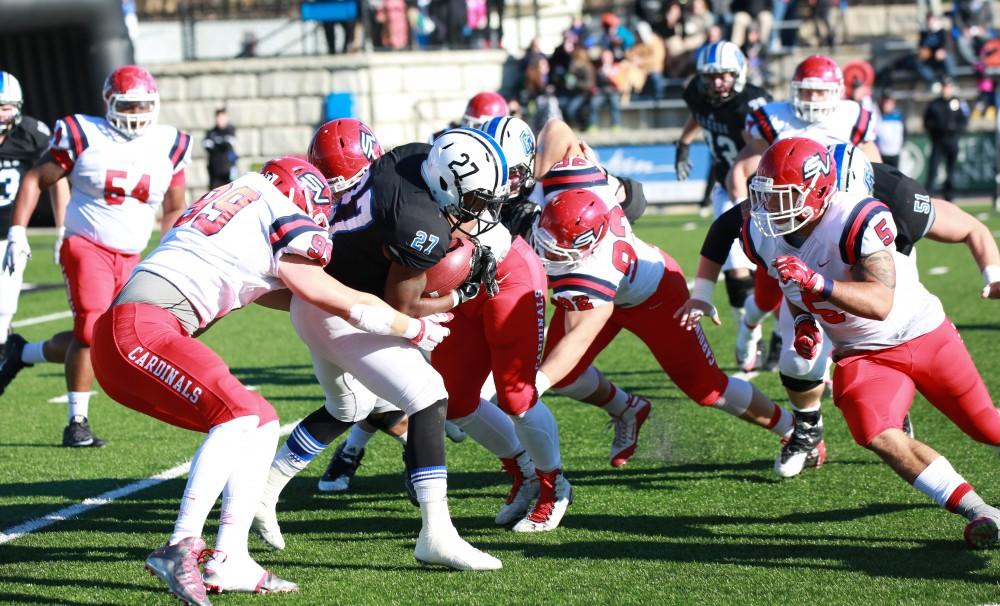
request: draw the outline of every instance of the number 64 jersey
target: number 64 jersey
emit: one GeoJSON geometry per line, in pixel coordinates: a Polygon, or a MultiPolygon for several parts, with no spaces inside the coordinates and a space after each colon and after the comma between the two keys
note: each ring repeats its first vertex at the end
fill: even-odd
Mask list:
{"type": "Polygon", "coordinates": [[[881,321],[854,316],[811,293],[801,291],[794,283],[780,284],[784,296],[795,306],[808,311],[819,321],[837,351],[876,350],[890,348],[933,331],[944,321],[945,315],[939,299],[925,289],[919,279],[914,259],[898,252],[894,246],[898,232],[889,208],[878,199],[854,197],[838,191],[822,215],[816,228],[796,246],[794,237],[765,237],[750,217],[745,218],[741,234],[741,242],[747,255],[777,280],[778,274],[772,263],[778,256],[796,256],[827,280],[855,281],[851,271],[862,257],[884,250],[892,254],[895,271],[895,285],[892,308],[887,318],[881,321]]]}
{"type": "Polygon", "coordinates": [[[299,255],[326,265],[330,259],[331,249],[328,234],[259,173],[248,173],[232,183],[209,192],[185,211],[154,251],[139,264],[132,272],[148,271],[168,280],[187,298],[197,312],[201,327],[235,309],[248,305],[263,294],[285,287],[278,276],[278,261],[285,253],[299,255]]]}

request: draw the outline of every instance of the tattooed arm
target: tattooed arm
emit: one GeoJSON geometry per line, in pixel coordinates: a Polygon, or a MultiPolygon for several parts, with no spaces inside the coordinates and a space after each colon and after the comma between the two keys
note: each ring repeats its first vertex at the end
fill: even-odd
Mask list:
{"type": "Polygon", "coordinates": [[[859,259],[852,269],[853,281],[835,281],[829,299],[830,303],[850,314],[874,320],[885,320],[892,308],[896,280],[894,261],[890,250],[880,250],[859,259]]]}

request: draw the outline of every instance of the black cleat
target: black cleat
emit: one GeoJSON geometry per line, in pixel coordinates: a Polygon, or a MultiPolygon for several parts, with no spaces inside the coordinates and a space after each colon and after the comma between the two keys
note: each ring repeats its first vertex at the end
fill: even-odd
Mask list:
{"type": "Polygon", "coordinates": [[[87,447],[95,448],[105,446],[105,441],[97,437],[92,431],[86,417],[77,416],[64,428],[62,445],[66,447],[82,448],[87,447]]]}
{"type": "Polygon", "coordinates": [[[23,368],[34,366],[31,364],[27,364],[22,361],[22,353],[27,341],[20,335],[15,333],[10,335],[4,347],[3,357],[0,361],[0,396],[4,393],[6,388],[23,368]]]}
{"type": "Polygon", "coordinates": [[[329,465],[318,483],[318,489],[323,492],[339,492],[347,490],[351,481],[360,465],[365,453],[364,449],[355,454],[345,452],[345,442],[341,442],[336,449],[329,465]]]}
{"type": "Polygon", "coordinates": [[[786,478],[796,476],[806,467],[821,467],[826,460],[826,450],[823,438],[823,424],[821,414],[819,410],[808,412],[793,411],[794,419],[794,426],[792,434],[783,441],[782,448],[774,464],[774,471],[780,476],[786,478]]]}

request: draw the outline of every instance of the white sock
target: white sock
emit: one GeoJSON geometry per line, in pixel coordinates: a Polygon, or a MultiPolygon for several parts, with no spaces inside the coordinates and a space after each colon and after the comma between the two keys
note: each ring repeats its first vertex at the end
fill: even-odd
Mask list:
{"type": "Polygon", "coordinates": [[[616,417],[620,416],[626,409],[628,405],[630,394],[624,390],[617,387],[616,385],[612,384],[612,394],[606,403],[599,405],[599,407],[606,411],[610,415],[616,417]]]}
{"type": "Polygon", "coordinates": [[[68,406],[67,405],[68,414],[68,419],[71,423],[74,417],[88,417],[89,401],[91,397],[91,392],[87,391],[83,392],[67,392],[68,406]]]}
{"type": "Polygon", "coordinates": [[[22,350],[21,359],[24,364],[35,364],[44,362],[48,362],[43,353],[44,346],[44,342],[40,341],[41,342],[35,342],[27,343],[22,350]]]}
{"type": "Polygon", "coordinates": [[[439,532],[449,527],[453,533],[455,532],[448,508],[448,503],[446,498],[442,498],[437,500],[424,502],[420,502],[421,515],[422,519],[423,529],[427,531],[434,531],[439,532]]]}
{"type": "Polygon", "coordinates": [[[744,305],[744,311],[743,322],[749,327],[755,327],[759,325],[767,315],[770,312],[759,309],[752,294],[746,298],[744,305]]]}
{"type": "Polygon", "coordinates": [[[540,399],[526,412],[511,417],[517,434],[527,453],[534,462],[537,469],[546,473],[562,467],[561,463],[558,428],[554,416],[540,399]]]}
{"type": "Polygon", "coordinates": [[[476,410],[467,416],[451,420],[461,428],[474,440],[499,458],[511,458],[523,450],[511,418],[492,402],[482,399],[476,410]]]}
{"type": "Polygon", "coordinates": [[[175,525],[168,544],[173,545],[188,537],[200,537],[208,515],[236,467],[251,458],[252,438],[260,419],[255,415],[237,418],[216,426],[211,429],[194,456],[175,525]]]}
{"type": "Polygon", "coordinates": [[[262,501],[270,503],[276,503],[282,490],[293,477],[304,469],[326,446],[314,438],[301,423],[294,428],[288,439],[275,453],[267,474],[267,481],[261,496],[262,501]]]}
{"type": "Polygon", "coordinates": [[[344,451],[352,454],[356,454],[365,448],[376,432],[368,432],[361,428],[361,424],[355,424],[352,428],[345,442],[345,446],[344,451]]]}
{"type": "Polygon", "coordinates": [[[794,427],[794,416],[786,410],[776,405],[771,424],[768,428],[771,432],[783,438],[790,435],[794,427]]]}
{"type": "Polygon", "coordinates": [[[918,490],[933,499],[940,506],[953,511],[963,495],[971,491],[971,487],[966,481],[951,465],[944,456],[939,456],[922,471],[913,482],[913,486],[918,490]]]}
{"type": "Polygon", "coordinates": [[[241,559],[250,557],[247,542],[251,523],[267,479],[267,472],[278,442],[279,424],[276,420],[256,429],[251,435],[248,441],[250,449],[245,460],[234,469],[224,488],[216,548],[226,553],[228,557],[235,557],[241,559]]]}

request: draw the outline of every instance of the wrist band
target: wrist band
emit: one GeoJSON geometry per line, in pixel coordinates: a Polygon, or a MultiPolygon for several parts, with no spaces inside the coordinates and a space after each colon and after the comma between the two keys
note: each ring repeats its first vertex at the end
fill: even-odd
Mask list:
{"type": "Polygon", "coordinates": [[[1000,282],[1000,265],[989,265],[982,270],[982,276],[986,287],[996,282],[1000,282]]]}
{"type": "Polygon", "coordinates": [[[691,298],[697,299],[708,303],[712,302],[715,285],[715,282],[706,278],[696,277],[690,294],[691,298]]]}
{"type": "Polygon", "coordinates": [[[824,283],[818,296],[825,300],[829,299],[832,294],[834,281],[824,279],[824,283]]]}

